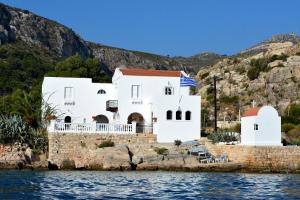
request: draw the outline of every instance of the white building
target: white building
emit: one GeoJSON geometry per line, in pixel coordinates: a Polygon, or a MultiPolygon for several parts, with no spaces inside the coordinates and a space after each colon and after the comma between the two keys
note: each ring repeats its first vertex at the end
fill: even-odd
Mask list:
{"type": "Polygon", "coordinates": [[[251,108],[245,112],[244,116],[241,119],[241,145],[247,145],[268,146],[278,146],[282,145],[281,142],[281,118],[275,108],[271,106],[264,106],[262,107],[257,107],[251,108]]]}
{"type": "Polygon", "coordinates": [[[185,140],[200,139],[200,110],[201,101],[200,96],[190,95],[190,87],[186,86],[181,86],[181,76],[188,76],[182,71],[147,70],[139,69],[121,69],[117,68],[113,76],[111,84],[103,83],[93,83],[91,79],[87,78],[71,78],[45,77],[42,88],[43,96],[51,106],[57,110],[57,123],[67,123],[69,129],[78,131],[82,130],[91,131],[104,130],[100,127],[113,126],[116,133],[121,129],[116,130],[116,125],[126,132],[135,133],[152,133],[157,134],[157,138],[159,142],[172,142],[176,139],[185,140]],[[98,123],[96,130],[87,125],[98,123]]]}

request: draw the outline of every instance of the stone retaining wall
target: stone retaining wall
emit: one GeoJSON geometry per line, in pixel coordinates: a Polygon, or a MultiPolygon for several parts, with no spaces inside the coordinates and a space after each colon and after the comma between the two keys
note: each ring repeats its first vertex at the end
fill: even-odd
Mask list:
{"type": "Polygon", "coordinates": [[[219,156],[224,153],[227,154],[230,161],[242,164],[245,168],[246,171],[261,172],[300,172],[300,147],[296,146],[283,146],[279,147],[271,146],[255,146],[233,145],[214,145],[210,143],[206,143],[205,145],[211,153],[215,156],[219,156]]]}
{"type": "Polygon", "coordinates": [[[51,133],[48,135],[49,143],[49,160],[54,163],[60,164],[66,160],[79,160],[84,160],[100,156],[99,154],[109,154],[109,152],[102,152],[102,149],[99,149],[97,146],[106,140],[111,140],[117,145],[128,144],[126,145],[143,143],[149,144],[156,143],[157,139],[155,134],[92,134],[83,133],[85,134],[73,133],[51,133]]]}

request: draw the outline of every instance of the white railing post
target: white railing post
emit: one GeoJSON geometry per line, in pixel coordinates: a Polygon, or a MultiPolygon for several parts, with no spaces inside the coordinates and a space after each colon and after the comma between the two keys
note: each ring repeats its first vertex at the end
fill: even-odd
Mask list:
{"type": "Polygon", "coordinates": [[[138,124],[134,121],[132,121],[132,133],[136,133],[136,124],[138,124]]]}
{"type": "Polygon", "coordinates": [[[49,126],[48,125],[47,129],[49,133],[53,132],[51,133],[55,132],[55,126],[56,120],[51,120],[49,126]]]}

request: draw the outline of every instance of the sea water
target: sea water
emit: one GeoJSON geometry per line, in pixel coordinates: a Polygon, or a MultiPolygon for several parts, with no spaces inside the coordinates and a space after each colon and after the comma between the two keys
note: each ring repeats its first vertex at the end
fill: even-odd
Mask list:
{"type": "Polygon", "coordinates": [[[197,173],[175,172],[139,172],[135,171],[125,172],[80,171],[30,171],[4,170],[0,172],[0,199],[45,199],[49,200],[56,199],[154,199],[300,199],[300,175],[296,174],[258,174],[236,173],[197,173]]]}

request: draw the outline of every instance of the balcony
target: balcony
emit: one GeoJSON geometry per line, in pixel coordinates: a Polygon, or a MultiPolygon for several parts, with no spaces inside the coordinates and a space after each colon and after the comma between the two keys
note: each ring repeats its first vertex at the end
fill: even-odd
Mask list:
{"type": "Polygon", "coordinates": [[[107,101],[106,102],[106,111],[115,112],[119,111],[118,110],[118,100],[109,100],[107,101]]]}

